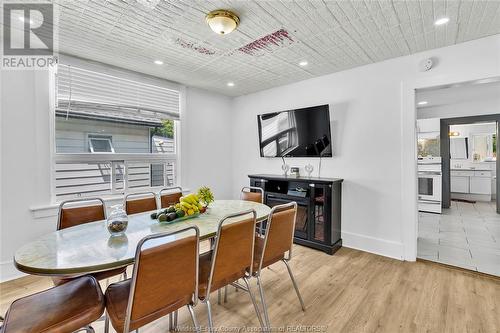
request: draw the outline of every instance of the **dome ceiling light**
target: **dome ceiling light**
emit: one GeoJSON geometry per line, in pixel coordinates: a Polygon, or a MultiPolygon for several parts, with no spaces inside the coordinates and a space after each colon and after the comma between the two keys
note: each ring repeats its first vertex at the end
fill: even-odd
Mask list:
{"type": "Polygon", "coordinates": [[[206,21],[212,30],[218,34],[223,35],[229,34],[237,28],[240,22],[239,17],[234,13],[228,10],[214,10],[206,15],[206,21]]]}

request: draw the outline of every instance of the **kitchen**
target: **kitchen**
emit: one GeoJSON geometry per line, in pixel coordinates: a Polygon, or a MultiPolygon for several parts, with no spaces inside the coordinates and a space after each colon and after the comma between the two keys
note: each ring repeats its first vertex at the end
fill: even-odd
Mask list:
{"type": "Polygon", "coordinates": [[[500,216],[497,212],[497,147],[500,86],[498,82],[459,84],[449,87],[440,87],[417,92],[416,98],[417,110],[418,188],[419,210],[417,256],[420,260],[427,260],[493,275],[500,276],[500,216]]]}
{"type": "Polygon", "coordinates": [[[495,198],[496,192],[495,180],[496,162],[496,122],[487,123],[460,125],[454,125],[450,127],[451,177],[451,198],[466,201],[476,201],[489,202],[495,198]]]}

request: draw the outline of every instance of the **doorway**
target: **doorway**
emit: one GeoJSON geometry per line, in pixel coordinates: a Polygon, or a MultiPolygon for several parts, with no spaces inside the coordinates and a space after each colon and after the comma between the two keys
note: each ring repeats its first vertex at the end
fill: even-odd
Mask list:
{"type": "MultiPolygon", "coordinates": [[[[497,144],[499,135],[500,114],[496,114],[440,119],[440,135],[443,178],[442,187],[443,191],[442,204],[442,208],[450,208],[452,197],[451,193],[471,193],[479,195],[499,194],[500,188],[499,176],[500,170],[500,158],[497,158],[497,144]],[[460,171],[464,169],[461,160],[472,161],[471,167],[465,169],[472,169],[475,174],[456,174],[456,177],[472,177],[461,191],[452,191],[451,170],[460,171]],[[485,177],[497,181],[491,185],[491,191],[481,191],[476,184],[480,184],[482,179],[484,184],[485,177]],[[468,135],[462,135],[465,133],[460,133],[460,129],[464,129],[468,135]],[[453,166],[450,161],[457,161],[453,166]],[[488,174],[481,171],[491,172],[488,174]]],[[[489,200],[478,200],[481,201],[491,201],[495,202],[495,210],[500,215],[500,195],[495,195],[489,200]]],[[[472,195],[472,201],[477,201],[472,195]]],[[[498,107],[500,112],[500,103],[498,107]]]]}
{"type": "Polygon", "coordinates": [[[499,180],[500,161],[497,157],[497,146],[500,129],[500,84],[499,80],[482,84],[474,82],[416,91],[418,145],[419,157],[418,168],[419,200],[417,258],[459,267],[493,275],[500,276],[500,184],[499,180]],[[488,114],[478,114],[484,110],[488,114]]]}

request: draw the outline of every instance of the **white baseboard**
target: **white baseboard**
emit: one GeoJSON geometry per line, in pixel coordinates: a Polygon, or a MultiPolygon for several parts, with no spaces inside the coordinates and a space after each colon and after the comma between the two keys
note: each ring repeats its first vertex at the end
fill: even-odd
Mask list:
{"type": "Polygon", "coordinates": [[[342,231],[342,242],[343,246],[388,257],[400,260],[404,260],[404,247],[402,243],[373,237],[359,234],[342,231]]]}
{"type": "Polygon", "coordinates": [[[0,263],[0,283],[16,279],[22,277],[27,275],[17,270],[14,265],[12,261],[5,261],[0,263]]]}

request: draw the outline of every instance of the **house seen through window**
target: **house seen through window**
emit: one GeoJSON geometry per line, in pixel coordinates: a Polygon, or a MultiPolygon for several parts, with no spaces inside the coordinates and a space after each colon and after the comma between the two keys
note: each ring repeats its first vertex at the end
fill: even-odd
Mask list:
{"type": "Polygon", "coordinates": [[[56,82],[57,102],[55,113],[55,196],[58,201],[74,197],[97,196],[149,190],[153,187],[162,187],[176,185],[176,175],[177,153],[175,128],[179,118],[179,92],[161,87],[90,71],[66,65],[59,65],[56,82]]]}

